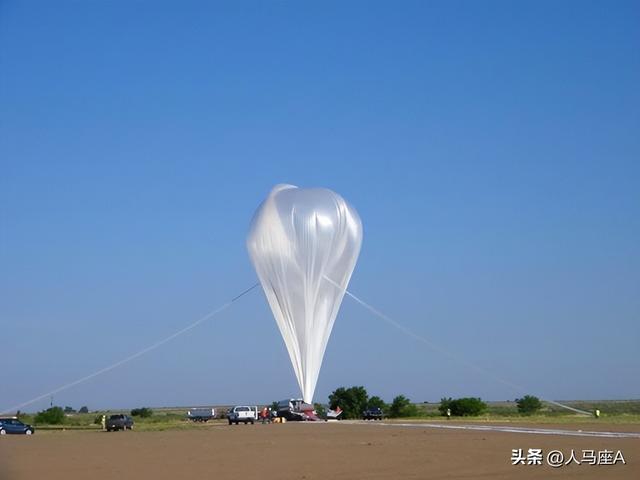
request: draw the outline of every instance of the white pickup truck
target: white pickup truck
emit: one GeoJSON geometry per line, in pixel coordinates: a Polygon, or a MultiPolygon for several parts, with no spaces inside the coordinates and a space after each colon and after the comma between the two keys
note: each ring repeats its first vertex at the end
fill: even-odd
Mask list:
{"type": "Polygon", "coordinates": [[[229,425],[235,423],[237,426],[241,421],[245,424],[249,423],[254,424],[255,420],[257,420],[258,411],[256,406],[236,406],[229,410],[227,416],[229,425]]]}

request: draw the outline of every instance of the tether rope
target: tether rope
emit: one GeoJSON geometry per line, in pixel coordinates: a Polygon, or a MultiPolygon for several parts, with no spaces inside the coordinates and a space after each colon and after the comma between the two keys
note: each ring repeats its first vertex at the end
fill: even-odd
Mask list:
{"type": "MultiPolygon", "coordinates": [[[[426,345],[431,349],[453,360],[466,367],[509,387],[519,394],[527,393],[525,388],[521,386],[497,376],[491,372],[480,367],[476,364],[469,361],[447,350],[428,339],[412,331],[369,304],[348,290],[344,289],[338,284],[329,278],[325,276],[325,279],[339,289],[343,290],[345,294],[375,315],[405,334],[426,345]]],[[[586,411],[562,404],[556,401],[540,398],[545,402],[582,414],[591,416],[591,413],[586,411]]]]}
{"type": "Polygon", "coordinates": [[[0,414],[4,414],[15,411],[41,400],[78,385],[95,377],[105,373],[123,365],[139,357],[156,349],[179,336],[189,331],[230,307],[235,302],[251,291],[260,284],[256,283],[233,298],[224,304],[205,315],[194,322],[163,339],[123,359],[83,377],[79,379],[56,388],[46,393],[40,395],[27,401],[3,410],[0,414]]]}

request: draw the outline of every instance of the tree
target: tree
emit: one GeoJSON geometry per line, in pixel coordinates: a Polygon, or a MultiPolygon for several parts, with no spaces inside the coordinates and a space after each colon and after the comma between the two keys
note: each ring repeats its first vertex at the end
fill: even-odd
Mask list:
{"type": "Polygon", "coordinates": [[[87,406],[83,406],[79,409],[79,413],[84,414],[89,413],[89,410],[87,406]]]}
{"type": "Polygon", "coordinates": [[[141,408],[137,408],[130,411],[131,416],[138,416],[142,418],[144,418],[151,417],[153,414],[153,410],[147,407],[143,407],[141,408]]]}
{"type": "Polygon", "coordinates": [[[24,423],[28,424],[30,423],[34,423],[34,416],[25,413],[18,410],[16,413],[16,418],[24,423]]]}
{"type": "Polygon", "coordinates": [[[65,416],[64,410],[60,406],[55,406],[48,409],[38,412],[33,421],[37,424],[48,424],[52,425],[61,424],[64,422],[65,416]]]}
{"type": "Polygon", "coordinates": [[[451,407],[451,402],[453,401],[451,397],[443,397],[440,402],[438,409],[441,414],[441,415],[446,416],[447,414],[447,409],[448,411],[451,407]]]}
{"type": "Polygon", "coordinates": [[[531,395],[526,395],[520,399],[516,399],[517,405],[518,410],[520,414],[529,415],[534,413],[541,409],[543,405],[539,398],[531,395]]]}
{"type": "Polygon", "coordinates": [[[355,386],[348,388],[340,387],[333,392],[329,397],[330,408],[334,410],[339,406],[343,411],[342,418],[349,419],[360,418],[361,414],[367,407],[368,394],[365,388],[361,386],[355,386]]]}
{"type": "Polygon", "coordinates": [[[314,409],[317,415],[317,416],[321,417],[321,418],[325,416],[326,412],[325,406],[319,403],[314,403],[314,409]]]}
{"type": "Polygon", "coordinates": [[[450,408],[452,416],[476,416],[481,414],[486,410],[487,406],[480,398],[472,397],[465,397],[453,400],[444,398],[441,401],[440,409],[444,407],[444,411],[446,415],[446,408],[450,408]]]}
{"type": "Polygon", "coordinates": [[[379,408],[384,411],[388,411],[388,406],[380,397],[376,396],[371,396],[373,397],[370,397],[367,403],[367,408],[370,409],[379,408]]]}
{"type": "Polygon", "coordinates": [[[393,400],[391,405],[389,409],[389,415],[392,417],[410,417],[418,415],[417,407],[407,398],[403,395],[397,395],[393,400]]]}
{"type": "Polygon", "coordinates": [[[64,411],[65,414],[74,413],[75,413],[75,411],[72,407],[68,406],[65,406],[64,411]]]}

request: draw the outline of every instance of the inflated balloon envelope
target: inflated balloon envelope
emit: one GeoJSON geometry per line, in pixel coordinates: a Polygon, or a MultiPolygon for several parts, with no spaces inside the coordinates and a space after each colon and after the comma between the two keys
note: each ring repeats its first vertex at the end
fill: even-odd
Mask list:
{"type": "Polygon", "coordinates": [[[311,403],[328,340],[346,289],[359,254],[362,240],[362,223],[356,211],[341,196],[330,190],[322,188],[301,188],[291,185],[277,185],[258,209],[253,219],[247,241],[248,250],[266,296],[285,343],[305,402],[311,403]]]}

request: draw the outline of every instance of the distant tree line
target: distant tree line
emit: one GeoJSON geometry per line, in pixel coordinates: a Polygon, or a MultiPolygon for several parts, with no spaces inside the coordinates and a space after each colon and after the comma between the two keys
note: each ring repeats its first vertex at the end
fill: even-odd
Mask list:
{"type": "Polygon", "coordinates": [[[64,413],[67,414],[73,414],[77,413],[84,414],[89,413],[88,407],[87,406],[83,406],[78,410],[77,411],[73,408],[69,406],[65,406],[64,409],[64,413]]]}
{"type": "Polygon", "coordinates": [[[65,423],[66,416],[77,413],[89,413],[88,407],[84,406],[77,411],[71,407],[67,406],[63,408],[59,406],[53,406],[41,411],[36,414],[34,418],[34,423],[39,424],[59,425],[65,423]]]}
{"type": "MultiPolygon", "coordinates": [[[[83,406],[77,411],[71,407],[67,406],[63,408],[59,406],[53,406],[37,413],[33,418],[33,422],[37,425],[60,425],[74,421],[70,420],[66,421],[66,417],[77,413],[82,414],[88,414],[89,410],[87,406],[83,406]]],[[[146,407],[142,407],[140,408],[135,408],[130,411],[130,415],[142,418],[147,418],[153,416],[153,409],[146,407]]],[[[95,417],[93,423],[97,424],[101,424],[103,413],[99,413],[95,417]]],[[[28,416],[26,416],[22,413],[18,412],[18,417],[26,420],[28,416]]]]}
{"type": "MultiPolygon", "coordinates": [[[[393,418],[414,417],[424,415],[424,411],[419,409],[417,405],[413,403],[405,395],[397,395],[389,405],[378,396],[369,397],[366,389],[362,386],[353,386],[348,388],[340,386],[329,395],[329,406],[332,410],[339,406],[343,410],[342,419],[358,419],[366,409],[381,408],[386,416],[393,418]]],[[[460,417],[481,415],[487,412],[488,405],[478,397],[466,397],[454,399],[450,397],[441,399],[438,409],[439,413],[444,416],[450,415],[460,417]]],[[[518,412],[523,415],[530,415],[540,410],[543,406],[541,400],[531,395],[526,395],[520,399],[516,399],[518,412]]],[[[322,405],[316,404],[316,411],[320,413],[319,407],[323,409],[322,405]]]]}
{"type": "Polygon", "coordinates": [[[329,396],[329,405],[331,409],[335,409],[339,406],[343,411],[342,418],[347,419],[351,419],[360,418],[365,410],[375,408],[381,408],[388,417],[412,417],[418,415],[418,409],[410,400],[403,395],[399,395],[394,398],[391,404],[387,404],[378,396],[373,396],[369,397],[366,389],[362,386],[340,387],[333,391],[329,396]]]}
{"type": "Polygon", "coordinates": [[[517,408],[519,413],[526,415],[530,415],[535,413],[541,409],[543,405],[539,398],[531,395],[526,395],[520,399],[516,399],[517,408]]]}
{"type": "Polygon", "coordinates": [[[54,425],[63,424],[65,417],[65,413],[62,407],[57,406],[53,406],[36,414],[34,421],[37,424],[47,424],[54,425]]]}
{"type": "Polygon", "coordinates": [[[143,408],[136,408],[131,410],[130,412],[131,416],[136,416],[142,418],[147,418],[152,416],[154,411],[150,408],[146,407],[141,407],[143,408]]]}
{"type": "Polygon", "coordinates": [[[479,398],[473,397],[467,397],[456,399],[448,398],[442,398],[438,409],[442,415],[461,416],[475,416],[480,415],[485,412],[488,405],[479,398]]]}

